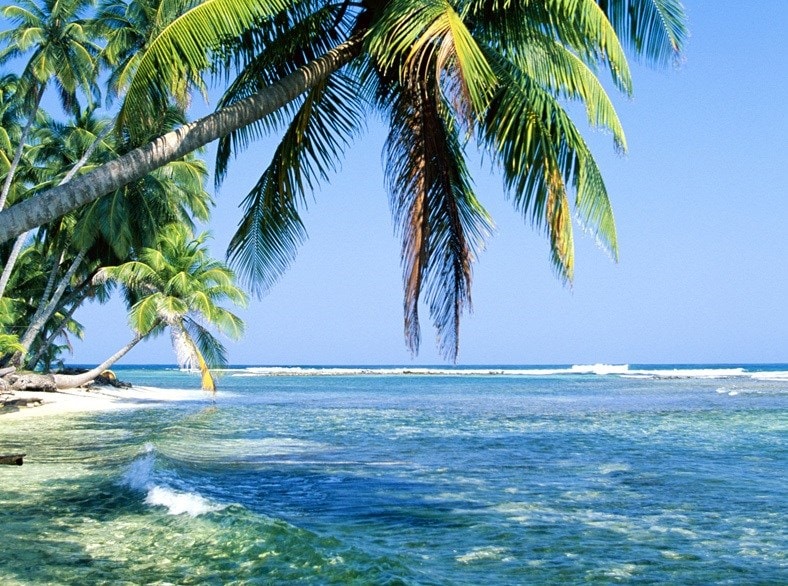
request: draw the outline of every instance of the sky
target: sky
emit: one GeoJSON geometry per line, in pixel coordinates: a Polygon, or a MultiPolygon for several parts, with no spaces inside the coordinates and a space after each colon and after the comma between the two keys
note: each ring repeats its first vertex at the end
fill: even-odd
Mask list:
{"type": "MultiPolygon", "coordinates": [[[[620,256],[617,264],[576,226],[576,276],[572,287],[564,287],[551,268],[547,239],[528,225],[505,198],[501,178],[479,164],[473,169],[476,192],[496,221],[496,233],[474,267],[473,312],[462,321],[459,364],[720,363],[788,363],[788,188],[788,77],[785,72],[787,57],[788,2],[770,0],[763,2],[705,1],[686,1],[691,36],[681,66],[660,71],[633,65],[634,97],[612,96],[626,133],[629,151],[623,156],[614,151],[611,136],[589,128],[585,133],[608,186],[617,222],[620,256]]],[[[278,365],[334,364],[339,365],[442,364],[426,308],[422,308],[422,344],[419,356],[411,357],[403,338],[401,265],[382,174],[381,151],[386,131],[379,121],[369,120],[369,131],[351,147],[339,172],[318,191],[304,218],[309,237],[290,270],[263,299],[252,299],[247,309],[239,312],[247,324],[242,341],[225,341],[231,364],[278,365]]],[[[229,178],[216,197],[217,206],[209,226],[212,252],[221,259],[241,215],[238,205],[270,159],[274,141],[257,144],[231,166],[229,178]]],[[[123,305],[117,301],[104,306],[88,304],[75,316],[86,328],[85,341],[76,342],[69,363],[98,363],[132,337],[123,305]]],[[[175,362],[167,335],[138,345],[120,363],[159,364],[175,362]]]]}

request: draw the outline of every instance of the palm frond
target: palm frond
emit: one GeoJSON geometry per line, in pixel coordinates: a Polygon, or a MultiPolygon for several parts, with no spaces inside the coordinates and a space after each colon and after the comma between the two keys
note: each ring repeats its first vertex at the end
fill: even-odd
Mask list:
{"type": "Polygon", "coordinates": [[[619,37],[638,59],[662,65],[677,61],[689,35],[686,25],[686,14],[680,0],[599,0],[600,6],[606,14],[619,37]]]}
{"type": "Polygon", "coordinates": [[[211,66],[210,54],[225,40],[240,35],[259,21],[286,9],[295,0],[205,0],[168,24],[149,45],[144,54],[137,64],[125,99],[118,115],[118,126],[134,134],[138,126],[148,126],[157,113],[163,111],[172,96],[178,103],[185,103],[191,86],[202,87],[201,74],[211,66]]]}
{"type": "MultiPolygon", "coordinates": [[[[535,35],[531,40],[523,44],[520,51],[507,55],[509,60],[523,75],[527,76],[555,95],[564,98],[581,101],[585,107],[589,124],[606,129],[612,132],[616,148],[622,151],[626,151],[626,140],[623,127],[613,104],[593,70],[573,53],[558,42],[535,35]]],[[[498,62],[502,57],[495,58],[491,57],[491,61],[498,62]]]]}
{"type": "Polygon", "coordinates": [[[359,102],[355,84],[351,78],[338,72],[312,88],[290,124],[274,154],[271,163],[243,202],[245,210],[244,217],[228,247],[228,259],[237,269],[242,279],[256,295],[262,294],[274,283],[294,259],[297,248],[307,236],[297,208],[306,205],[309,194],[338,167],[338,158],[356,134],[364,125],[363,104],[359,102]]]}
{"type": "Polygon", "coordinates": [[[439,349],[445,357],[455,361],[459,351],[459,329],[461,313],[471,308],[471,294],[472,264],[492,229],[491,219],[478,201],[471,187],[456,123],[438,90],[423,83],[416,86],[406,86],[395,92],[396,99],[390,106],[390,126],[392,130],[385,147],[386,174],[397,231],[403,239],[402,252],[403,261],[405,337],[411,351],[417,353],[420,342],[419,301],[423,298],[427,302],[432,320],[438,334],[439,349]]]}
{"type": "Polygon", "coordinates": [[[468,4],[468,11],[473,16],[474,30],[491,46],[502,52],[524,54],[525,48],[536,36],[557,41],[574,52],[588,65],[594,67],[598,64],[604,64],[608,68],[617,87],[628,94],[632,91],[631,73],[623,49],[614,29],[604,12],[595,0],[552,0],[548,2],[512,2],[508,0],[474,0],[468,4]]]}
{"type": "Polygon", "coordinates": [[[415,5],[405,0],[395,0],[387,5],[383,15],[369,35],[368,50],[383,71],[397,70],[401,83],[408,83],[405,78],[423,76],[428,62],[435,71],[430,73],[440,82],[449,77],[448,89],[457,88],[450,100],[457,103],[455,107],[472,124],[473,118],[482,117],[497,83],[497,79],[484,54],[460,15],[447,0],[431,0],[415,5]]]}
{"type": "Polygon", "coordinates": [[[613,256],[617,256],[616,234],[611,205],[597,166],[589,149],[569,117],[555,98],[547,91],[526,76],[518,75],[516,70],[509,70],[510,75],[499,94],[493,101],[485,123],[485,139],[493,154],[501,163],[507,189],[518,209],[537,227],[543,226],[547,229],[551,243],[551,257],[555,268],[564,279],[571,281],[573,272],[573,259],[571,227],[566,200],[566,186],[571,185],[576,192],[575,205],[579,218],[597,237],[613,256]]]}
{"type": "Polygon", "coordinates": [[[142,335],[148,335],[155,327],[161,323],[161,317],[160,306],[163,295],[157,292],[150,295],[145,296],[131,307],[128,318],[131,326],[134,331],[142,335]]]}
{"type": "Polygon", "coordinates": [[[204,361],[209,368],[221,368],[227,366],[228,362],[227,352],[224,346],[208,329],[198,322],[192,319],[186,318],[183,323],[184,328],[204,359],[204,361]]]}
{"type": "MultiPolygon", "coordinates": [[[[216,108],[225,107],[261,91],[267,86],[328,51],[341,41],[343,30],[335,24],[343,9],[340,5],[329,4],[319,7],[317,2],[300,2],[274,18],[265,21],[223,46],[221,51],[224,55],[221,70],[228,72],[235,68],[240,69],[237,75],[227,88],[216,108]]],[[[297,111],[301,101],[297,100],[251,124],[232,132],[218,141],[215,171],[215,180],[217,188],[226,176],[230,158],[247,148],[250,143],[287,125],[297,111]]]]}

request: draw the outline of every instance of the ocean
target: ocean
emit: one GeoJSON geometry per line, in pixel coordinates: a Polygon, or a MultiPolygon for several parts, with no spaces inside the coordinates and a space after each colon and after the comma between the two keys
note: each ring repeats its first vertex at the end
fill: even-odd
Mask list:
{"type": "Polygon", "coordinates": [[[428,585],[613,584],[788,584],[788,365],[578,365],[541,367],[406,368],[394,367],[237,367],[222,372],[216,398],[198,393],[199,376],[168,367],[120,367],[118,377],[138,385],[182,389],[187,400],[151,408],[51,417],[0,420],[0,453],[27,452],[24,467],[0,466],[0,584],[399,584],[428,585]]]}

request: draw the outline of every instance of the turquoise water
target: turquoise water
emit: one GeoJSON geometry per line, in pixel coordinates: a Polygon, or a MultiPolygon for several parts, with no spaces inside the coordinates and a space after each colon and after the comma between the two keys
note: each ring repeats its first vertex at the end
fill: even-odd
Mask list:
{"type": "MultiPolygon", "coordinates": [[[[787,584],[788,573],[788,367],[683,367],[679,370],[650,367],[502,368],[406,374],[401,370],[363,370],[237,369],[224,373],[215,402],[207,399],[113,413],[0,421],[0,452],[26,451],[24,467],[0,467],[0,584],[274,584],[295,581],[310,584],[525,584],[584,583],[787,584]]],[[[165,368],[128,368],[117,373],[134,384],[193,389],[199,385],[197,376],[165,368]]]]}

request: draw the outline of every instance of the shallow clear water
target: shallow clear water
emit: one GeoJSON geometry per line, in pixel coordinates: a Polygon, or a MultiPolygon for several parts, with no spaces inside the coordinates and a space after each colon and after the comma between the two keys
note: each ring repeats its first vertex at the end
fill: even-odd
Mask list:
{"type": "MultiPolygon", "coordinates": [[[[677,371],[678,378],[654,377],[653,371],[629,369],[603,375],[560,369],[528,374],[403,374],[304,376],[276,376],[249,368],[225,373],[217,398],[131,411],[18,421],[0,419],[0,452],[26,451],[24,467],[0,467],[0,584],[278,583],[363,584],[705,583],[788,584],[788,371],[756,375],[736,370],[677,371]]],[[[118,375],[137,384],[190,389],[200,384],[195,376],[164,369],[124,369],[118,375]]]]}

